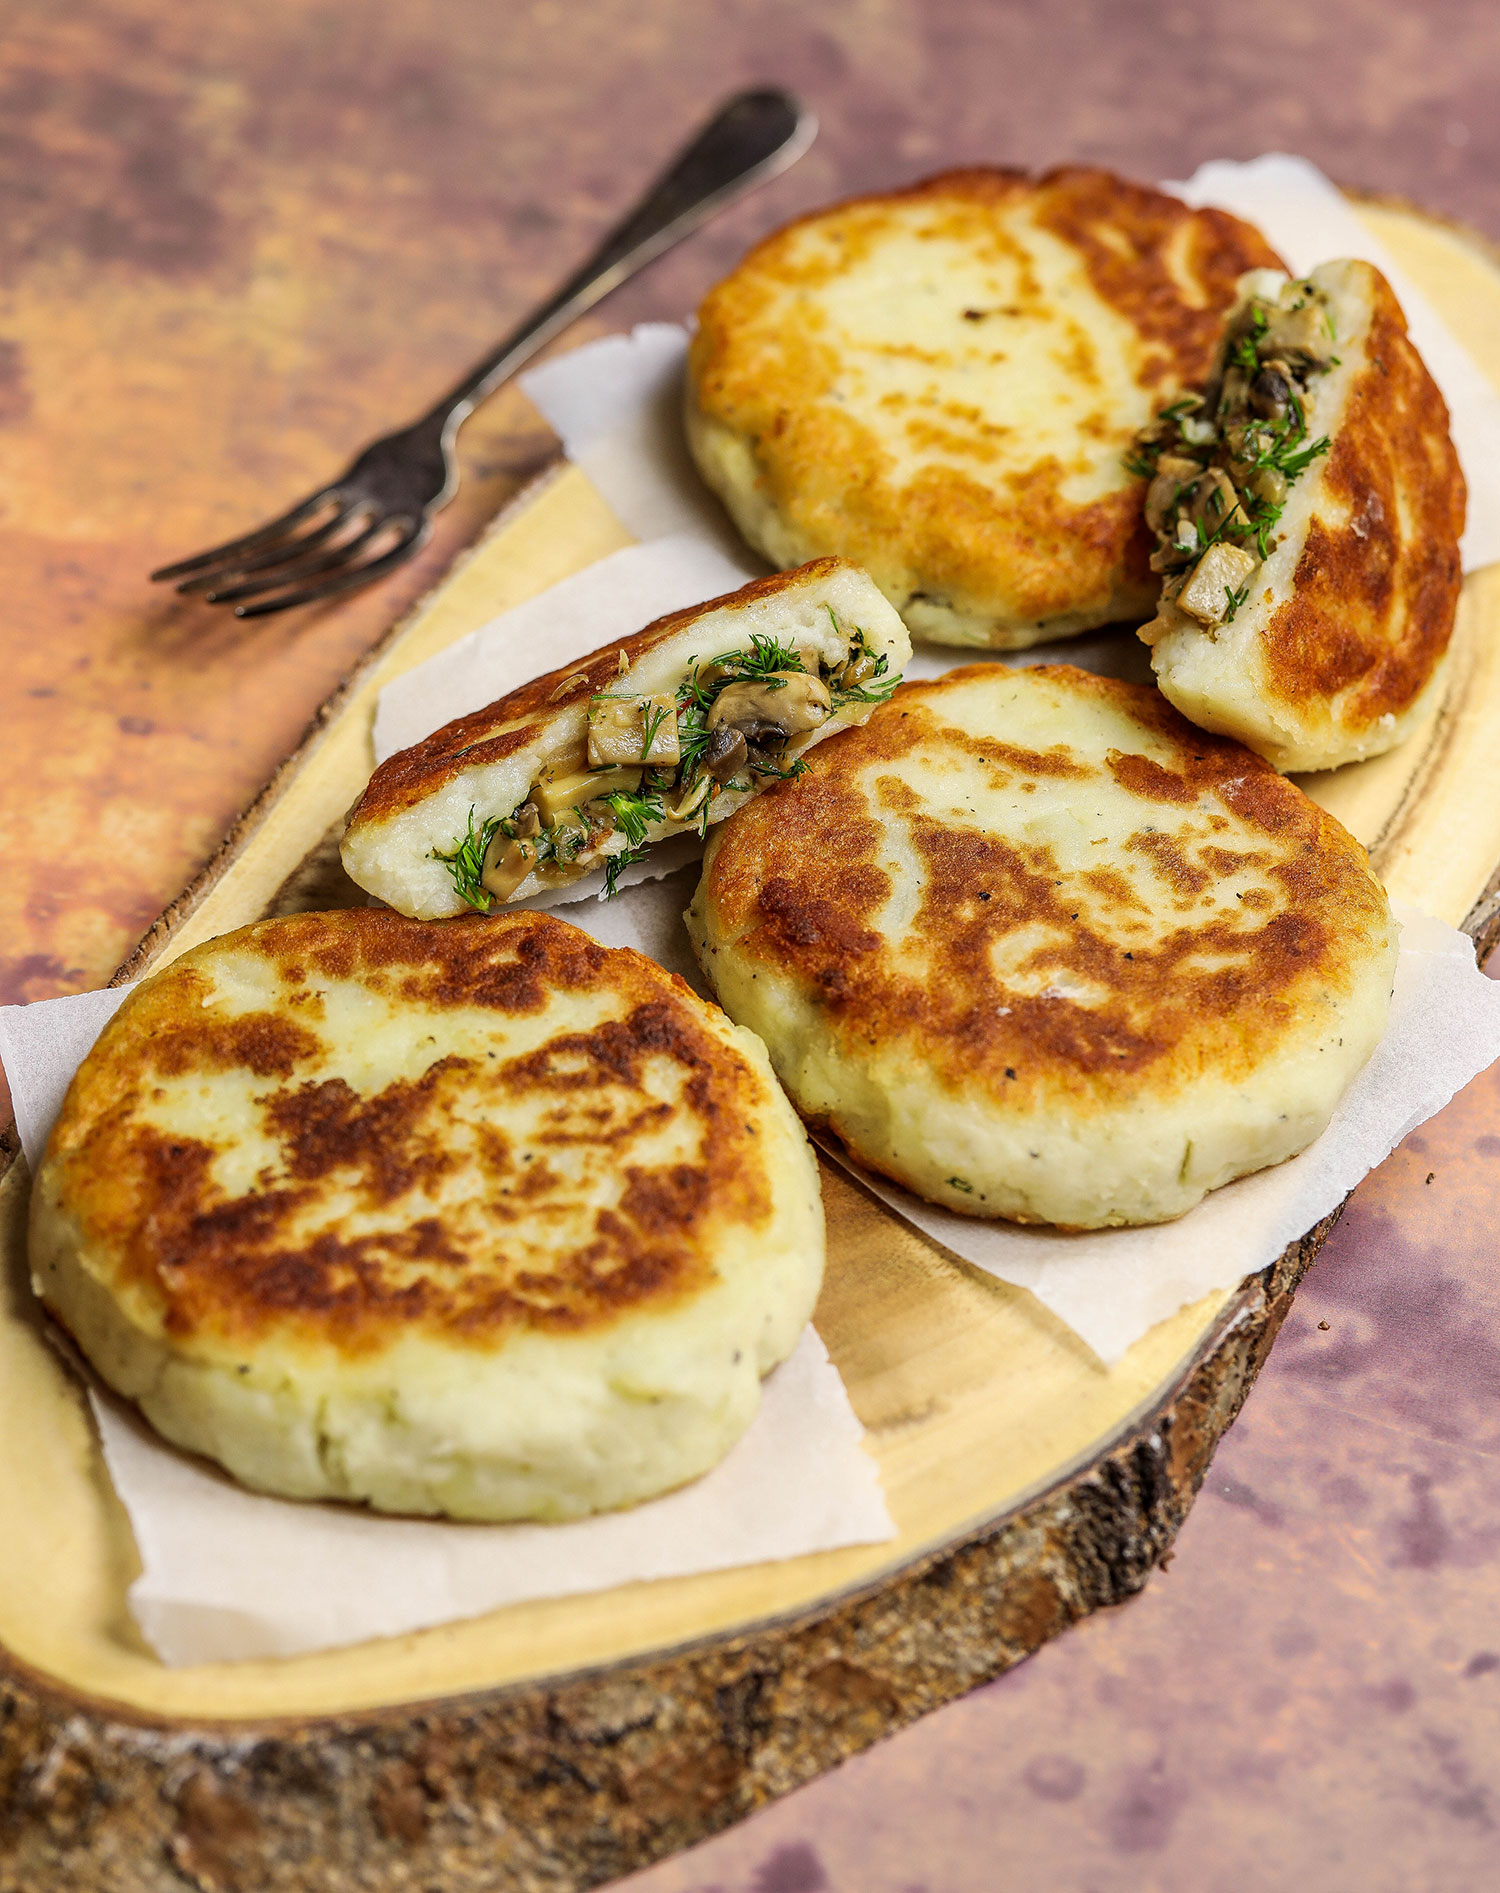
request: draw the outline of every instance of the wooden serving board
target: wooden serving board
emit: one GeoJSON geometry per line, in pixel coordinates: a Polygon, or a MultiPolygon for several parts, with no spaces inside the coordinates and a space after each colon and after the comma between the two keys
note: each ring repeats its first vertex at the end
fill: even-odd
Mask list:
{"type": "MultiPolygon", "coordinates": [[[[26,1164],[17,1158],[0,1183],[0,1890],[199,1887],[217,1892],[439,1884],[448,1892],[591,1886],[695,1841],[1019,1660],[1080,1616],[1135,1592],[1174,1539],[1222,1434],[1242,1402],[1332,1217],[1241,1288],[1180,1311],[1107,1370],[1029,1295],[955,1262],[825,1166],[830,1266],[817,1320],[865,1426],[900,1534],[893,1543],[507,1609],[433,1630],[293,1660],[166,1670],[133,1630],[125,1595],[138,1562],[127,1522],[105,1478],[83,1395],[48,1346],[25,1276],[26,1164]]],[[[581,473],[562,469],[531,491],[343,688],[195,885],[154,926],[120,977],[135,977],[197,943],[267,914],[354,900],[336,860],[341,818],[369,775],[372,704],[383,683],[505,609],[629,541],[581,473]]],[[[1468,929],[1484,950],[1500,935],[1500,567],[1465,584],[1447,705],[1395,754],[1305,784],[1365,842],[1391,890],[1468,929]]],[[[1363,213],[1500,383],[1500,269],[1478,240],[1394,206],[1363,213]]]]}

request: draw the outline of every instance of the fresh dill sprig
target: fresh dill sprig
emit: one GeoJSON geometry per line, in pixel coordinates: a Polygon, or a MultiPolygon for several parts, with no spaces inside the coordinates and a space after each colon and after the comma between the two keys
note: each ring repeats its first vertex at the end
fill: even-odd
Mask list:
{"type": "Polygon", "coordinates": [[[649,823],[664,820],[664,810],[660,796],[650,791],[617,790],[599,799],[614,815],[616,828],[626,836],[632,848],[640,847],[645,841],[649,823]]]}
{"type": "Polygon", "coordinates": [[[685,782],[690,780],[706,749],[711,735],[704,722],[702,713],[695,706],[680,714],[678,726],[681,780],[685,782]]]}
{"type": "Polygon", "coordinates": [[[878,704],[886,702],[903,681],[900,673],[890,674],[888,657],[883,654],[876,659],[874,670],[862,683],[847,688],[836,684],[830,686],[831,707],[835,711],[852,702],[878,704]]]}
{"type": "Polygon", "coordinates": [[[780,766],[762,752],[752,751],[747,766],[753,774],[767,775],[781,781],[794,780],[807,771],[809,765],[802,757],[785,767],[780,766]]]}
{"type": "Polygon", "coordinates": [[[1250,330],[1238,338],[1233,347],[1231,354],[1231,363],[1252,374],[1259,367],[1258,345],[1265,335],[1269,327],[1269,317],[1265,309],[1257,305],[1252,308],[1250,330]]]}
{"type": "Polygon", "coordinates": [[[650,848],[643,844],[631,849],[606,857],[604,898],[612,899],[618,891],[619,878],[626,868],[646,858],[650,848]]]}
{"type": "Polygon", "coordinates": [[[1225,588],[1227,604],[1225,617],[1223,621],[1225,624],[1232,623],[1239,608],[1247,602],[1250,589],[1250,581],[1248,577],[1238,589],[1225,588]]]}
{"type": "Polygon", "coordinates": [[[652,707],[643,718],[642,760],[647,757],[667,717],[667,711],[661,705],[652,707]]]}
{"type": "Polygon", "coordinates": [[[502,827],[502,817],[488,818],[476,831],[475,822],[477,810],[471,806],[465,835],[456,841],[450,853],[434,849],[429,856],[447,866],[459,896],[469,907],[481,913],[489,913],[495,899],[481,883],[486,856],[495,835],[502,827]]]}
{"type": "Polygon", "coordinates": [[[568,866],[574,862],[587,841],[587,831],[580,823],[563,820],[541,831],[534,839],[538,852],[538,863],[568,866]]]}
{"type": "Polygon", "coordinates": [[[1323,436],[1295,452],[1287,452],[1275,463],[1290,483],[1308,469],[1312,462],[1329,451],[1331,444],[1329,437],[1323,436]]]}
{"type": "Polygon", "coordinates": [[[1126,471],[1136,477],[1148,479],[1154,478],[1157,470],[1157,461],[1163,450],[1163,443],[1157,442],[1139,443],[1123,456],[1123,464],[1126,471]]]}
{"type": "Polygon", "coordinates": [[[710,664],[734,672],[723,681],[757,680],[774,682],[776,672],[802,672],[806,668],[799,654],[792,647],[783,645],[771,635],[752,633],[750,651],[731,651],[714,658],[710,664]]]}

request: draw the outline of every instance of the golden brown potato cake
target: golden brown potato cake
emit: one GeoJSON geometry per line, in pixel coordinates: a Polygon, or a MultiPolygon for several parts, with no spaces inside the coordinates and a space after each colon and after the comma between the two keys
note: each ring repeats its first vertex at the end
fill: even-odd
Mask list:
{"type": "Polygon", "coordinates": [[[1036,177],[1008,168],[951,171],[904,190],[855,199],[805,217],[764,241],[703,302],[690,354],[687,431],[698,465],[750,543],[780,567],[833,553],[866,568],[918,637],[946,644],[1014,648],[1150,612],[1156,593],[1140,511],[1143,483],[1122,464],[1133,434],[1167,397],[1204,377],[1241,273],[1279,260],[1256,230],[1220,210],[1195,210],[1159,191],[1089,167],[1066,167],[1036,177]]]}
{"type": "Polygon", "coordinates": [[[1012,669],[991,664],[904,686],[864,726],[817,752],[804,775],[742,810],[714,837],[688,923],[699,959],[728,1013],[764,1038],[779,1076],[807,1120],[867,1166],[951,1210],[1088,1228],[1178,1216],[1217,1185],[1295,1154],[1315,1137],[1384,1029],[1395,962],[1396,927],[1359,843],[1252,751],[1191,727],[1155,691],[1062,666],[1012,669]]]}
{"type": "Polygon", "coordinates": [[[1445,401],[1413,345],[1395,295],[1379,270],[1360,260],[1323,263],[1301,282],[1263,271],[1249,276],[1228,325],[1225,353],[1244,352],[1246,364],[1220,363],[1211,386],[1213,408],[1185,418],[1210,424],[1198,447],[1156,442],[1163,471],[1149,493],[1178,501],[1156,511],[1164,542],[1211,481],[1234,480],[1233,514],[1207,522],[1220,542],[1166,582],[1157,617],[1142,629],[1162,691],[1193,722],[1240,739],[1285,771],[1323,770],[1379,753],[1401,741],[1438,699],[1462,581],[1460,546],[1467,490],[1450,437],[1445,401]],[[1225,563],[1214,584],[1196,584],[1205,559],[1225,563]],[[1261,502],[1254,486],[1268,479],[1275,504],[1261,502]]]}
{"type": "Polygon", "coordinates": [[[793,1349],[822,1280],[823,1231],[815,1162],[758,1043],[641,954],[605,948],[562,920],[528,912],[447,925],[354,909],[265,921],[191,950],[132,993],[75,1076],[35,1183],[30,1241],[37,1288],[100,1374],[173,1442],[216,1459],[250,1487],[291,1497],[363,1500],[382,1510],[479,1518],[561,1518],[633,1502],[698,1475],[722,1457],[756,1412],[760,1378],[793,1349]]]}

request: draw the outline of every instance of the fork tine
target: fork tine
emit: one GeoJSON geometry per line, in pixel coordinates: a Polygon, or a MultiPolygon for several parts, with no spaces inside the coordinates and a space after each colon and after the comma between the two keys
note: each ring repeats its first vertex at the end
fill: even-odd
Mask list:
{"type": "MultiPolygon", "coordinates": [[[[311,578],[325,571],[350,567],[353,555],[384,530],[391,523],[382,517],[371,520],[356,533],[315,557],[305,557],[292,553],[283,562],[245,582],[207,591],[205,597],[207,603],[229,603],[311,578]]],[[[268,568],[272,563],[268,555],[264,562],[268,568]]],[[[298,547],[307,541],[297,541],[298,547]]]]}
{"type": "Polygon", "coordinates": [[[210,566],[221,564],[239,553],[261,549],[270,541],[281,536],[338,495],[339,487],[335,484],[319,490],[290,510],[255,531],[188,558],[156,569],[149,575],[153,582],[167,581],[203,571],[210,566]]]}
{"type": "Polygon", "coordinates": [[[180,581],[174,589],[181,594],[206,593],[213,597],[215,587],[240,575],[249,575],[271,567],[291,563],[325,542],[352,518],[358,510],[351,502],[340,502],[335,513],[328,521],[309,532],[280,537],[260,552],[226,560],[180,581]]]}
{"type": "Polygon", "coordinates": [[[416,552],[427,541],[432,529],[432,521],[424,518],[410,523],[399,541],[387,552],[349,571],[344,571],[313,585],[281,597],[265,599],[255,603],[234,605],[235,616],[243,618],[257,617],[335,596],[373,581],[416,552]]]}

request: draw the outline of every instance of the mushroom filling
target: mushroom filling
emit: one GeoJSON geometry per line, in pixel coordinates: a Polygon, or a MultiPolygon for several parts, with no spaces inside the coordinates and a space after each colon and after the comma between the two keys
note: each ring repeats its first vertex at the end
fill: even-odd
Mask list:
{"type": "Polygon", "coordinates": [[[607,896],[615,893],[623,869],[642,858],[660,831],[695,827],[706,836],[715,800],[728,791],[748,792],[768,778],[790,779],[806,766],[788,750],[850,704],[886,701],[901,679],[888,673],[888,658],[871,650],[863,629],[846,630],[830,606],[824,606],[845,648],[831,663],[759,633],[751,636],[751,648],[692,663],[677,692],[633,693],[623,670],[617,687],[589,699],[586,747],[540,773],[516,809],[481,821],[471,808],[466,835],[431,856],[447,865],[460,898],[481,913],[506,900],[534,873],[542,886],[563,884],[579,868],[604,865],[607,896]]]}
{"type": "Polygon", "coordinates": [[[1232,314],[1207,386],[1170,404],[1136,437],[1126,466],[1148,481],[1144,515],[1158,542],[1150,567],[1164,576],[1160,608],[1172,604],[1210,631],[1231,622],[1248,596],[1253,575],[1277,544],[1275,532],[1290,486],[1331,444],[1325,435],[1309,442],[1306,414],[1311,382],[1337,363],[1333,317],[1324,293],[1305,280],[1287,282],[1275,297],[1250,296],[1232,314]]]}

